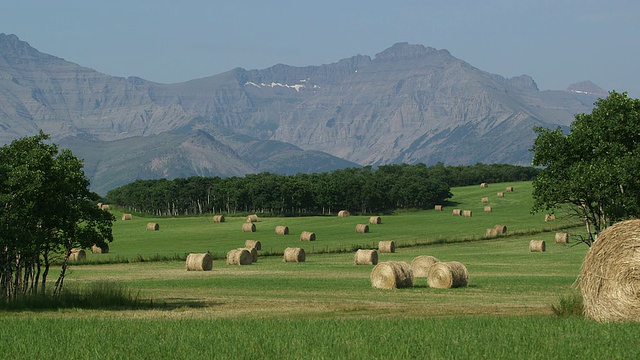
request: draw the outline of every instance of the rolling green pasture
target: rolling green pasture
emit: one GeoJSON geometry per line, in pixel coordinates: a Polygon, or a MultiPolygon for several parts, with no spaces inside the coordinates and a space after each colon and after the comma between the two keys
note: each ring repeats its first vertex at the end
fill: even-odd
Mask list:
{"type": "Polygon", "coordinates": [[[110,254],[90,254],[86,263],[71,265],[65,284],[70,288],[93,282],[105,281],[123,284],[161,305],[151,309],[117,311],[77,309],[7,312],[0,313],[0,346],[7,357],[18,358],[244,358],[248,359],[493,358],[636,358],[640,349],[635,345],[640,329],[636,324],[600,324],[578,317],[554,318],[550,306],[560,298],[577,291],[574,287],[587,247],[555,244],[555,232],[561,229],[575,235],[583,229],[559,214],[556,222],[544,222],[544,214],[531,215],[531,183],[514,183],[451,189],[455,196],[442,212],[433,210],[400,212],[382,216],[382,224],[370,226],[370,234],[355,234],[355,225],[367,222],[369,216],[336,217],[260,218],[256,233],[241,233],[245,218],[228,216],[226,223],[213,223],[212,217],[154,218],[135,215],[132,221],[116,221],[110,254]],[[393,254],[379,254],[380,261],[394,260],[410,262],[417,255],[432,255],[443,261],[461,261],[469,271],[469,287],[456,289],[430,289],[424,278],[415,278],[413,288],[390,290],[372,289],[369,277],[373,266],[355,266],[353,260],[355,247],[376,247],[379,240],[394,240],[400,247],[393,254]],[[187,272],[183,261],[117,261],[177,256],[209,250],[217,259],[211,272],[187,272]],[[229,266],[223,259],[227,250],[243,246],[245,239],[261,240],[263,249],[258,262],[247,266],[229,266]],[[304,247],[308,257],[305,263],[283,263],[281,254],[285,247],[304,247]],[[486,229],[498,224],[508,225],[508,235],[492,239],[484,238],[486,229]],[[528,246],[531,239],[546,240],[547,252],[530,254],[528,246]],[[314,231],[318,237],[316,242],[300,242],[300,231],[314,231]],[[450,215],[453,208],[473,210],[471,219],[450,215]],[[276,225],[289,225],[290,235],[278,237],[274,231],[276,225]],[[495,194],[512,184],[516,190],[499,199],[495,194]],[[146,222],[159,222],[161,231],[146,231],[146,222]],[[483,213],[484,205],[493,206],[493,213],[483,213]],[[490,203],[482,204],[481,197],[489,197],[490,203]],[[70,347],[53,346],[64,343],[70,347]]]}

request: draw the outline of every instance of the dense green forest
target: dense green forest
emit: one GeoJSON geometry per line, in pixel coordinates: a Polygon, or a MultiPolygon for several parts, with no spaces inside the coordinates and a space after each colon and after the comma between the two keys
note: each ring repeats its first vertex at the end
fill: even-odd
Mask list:
{"type": "Polygon", "coordinates": [[[441,163],[428,167],[424,164],[409,165],[405,164],[385,165],[374,169],[370,167],[340,169],[329,173],[282,175],[268,173],[250,174],[243,177],[198,177],[151,180],[139,180],[109,191],[105,199],[108,203],[120,205],[130,211],[160,215],[180,215],[218,213],[228,214],[254,212],[278,215],[328,214],[343,209],[362,214],[380,213],[407,208],[426,209],[445,202],[451,197],[450,187],[474,184],[532,180],[541,170],[535,168],[501,164],[478,164],[471,166],[445,166],[441,163]]]}

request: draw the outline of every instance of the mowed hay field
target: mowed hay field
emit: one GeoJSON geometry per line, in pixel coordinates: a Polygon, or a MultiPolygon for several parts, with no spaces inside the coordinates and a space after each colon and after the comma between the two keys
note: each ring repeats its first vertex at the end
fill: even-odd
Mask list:
{"type": "Polygon", "coordinates": [[[574,287],[587,247],[571,239],[568,245],[555,244],[555,232],[581,233],[582,228],[558,213],[555,222],[544,222],[544,214],[531,215],[531,183],[510,183],[454,188],[451,204],[444,204],[443,210],[410,211],[381,216],[382,224],[369,225],[370,233],[355,233],[356,224],[367,224],[369,216],[330,216],[287,218],[260,217],[254,233],[242,233],[245,216],[225,215],[225,223],[214,223],[212,217],[164,218],[139,217],[114,223],[114,240],[107,254],[88,254],[85,263],[72,265],[64,283],[70,287],[100,281],[122,284],[161,305],[153,309],[116,311],[75,309],[32,312],[3,312],[0,316],[0,346],[8,356],[55,358],[74,353],[76,358],[95,358],[97,353],[106,358],[352,358],[563,358],[587,355],[591,358],[635,358],[640,350],[634,345],[640,330],[635,324],[600,324],[581,318],[554,318],[550,305],[575,291],[574,287]],[[379,261],[410,261],[418,255],[431,255],[442,261],[458,261],[465,265],[469,273],[468,287],[449,289],[430,289],[425,278],[414,278],[414,287],[391,290],[372,289],[370,276],[373,265],[354,265],[354,254],[357,247],[375,248],[380,241],[394,240],[396,253],[379,253],[379,261]],[[229,250],[243,247],[246,240],[260,240],[259,261],[246,266],[226,265],[225,255],[229,250]],[[186,271],[184,260],[117,262],[127,260],[179,257],[209,251],[215,258],[212,271],[186,271]],[[305,263],[284,263],[282,257],[285,247],[303,247],[307,253],[305,263]],[[484,238],[487,229],[499,224],[507,226],[507,234],[493,239],[484,238]],[[546,240],[546,252],[528,252],[530,240],[546,240]],[[55,340],[69,344],[78,339],[76,349],[52,349],[55,340]],[[302,230],[315,232],[317,241],[299,241],[302,230]],[[472,210],[472,217],[451,216],[452,209],[472,210]],[[289,235],[275,235],[275,226],[289,226],[289,235]],[[147,222],[158,222],[159,231],[146,231],[147,222]],[[514,186],[514,191],[495,196],[509,186],[514,186]],[[490,214],[482,210],[488,204],[494,209],[490,214]]]}

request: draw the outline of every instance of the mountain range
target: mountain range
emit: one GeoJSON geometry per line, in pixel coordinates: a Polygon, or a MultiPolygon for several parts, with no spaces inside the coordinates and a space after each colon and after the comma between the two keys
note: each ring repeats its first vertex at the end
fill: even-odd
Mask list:
{"type": "Polygon", "coordinates": [[[322,172],[348,167],[400,163],[467,165],[479,162],[530,165],[532,156],[529,150],[535,137],[534,126],[568,128],[576,113],[590,113],[597,98],[608,93],[589,81],[573,84],[565,90],[539,90],[534,80],[526,75],[508,78],[480,70],[442,50],[415,44],[397,43],[372,57],[361,55],[318,66],[297,67],[280,64],[261,70],[234,69],[217,75],[175,84],[161,84],[134,77],[127,78],[111,76],[38,51],[14,35],[0,34],[0,144],[37,133],[39,129],[51,135],[53,141],[83,159],[92,190],[104,195],[110,189],[140,179],[198,176],[236,176],[265,171],[283,174],[322,172]]]}

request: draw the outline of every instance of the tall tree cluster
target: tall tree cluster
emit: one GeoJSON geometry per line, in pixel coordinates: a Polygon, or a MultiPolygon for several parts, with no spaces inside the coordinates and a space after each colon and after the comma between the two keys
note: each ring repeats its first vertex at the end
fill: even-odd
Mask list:
{"type": "Polygon", "coordinates": [[[94,244],[102,245],[112,240],[111,226],[114,219],[110,213],[97,208],[98,195],[89,191],[89,181],[82,169],[84,164],[68,150],[58,151],[57,145],[48,143],[49,136],[41,132],[37,135],[17,140],[0,148],[0,296],[9,299],[28,294],[45,293],[47,284],[47,277],[52,265],[60,263],[62,267],[54,287],[54,294],[59,294],[62,288],[71,249],[75,247],[87,248],[94,244]]]}

